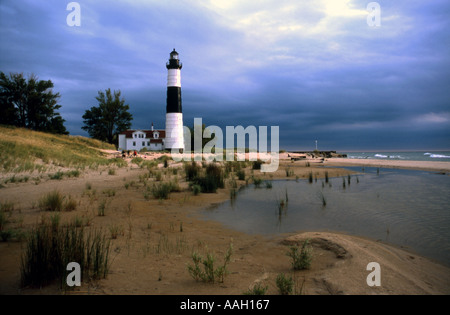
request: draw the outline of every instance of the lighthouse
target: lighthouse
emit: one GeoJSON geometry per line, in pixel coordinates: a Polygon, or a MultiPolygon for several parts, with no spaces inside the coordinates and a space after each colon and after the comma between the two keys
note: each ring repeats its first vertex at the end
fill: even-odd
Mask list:
{"type": "Polygon", "coordinates": [[[166,65],[168,70],[167,91],[166,123],[166,131],[165,148],[170,150],[172,149],[179,150],[180,152],[184,150],[184,143],[183,124],[182,111],[181,88],[181,71],[182,65],[179,59],[179,55],[174,48],[170,54],[170,58],[166,65]]]}

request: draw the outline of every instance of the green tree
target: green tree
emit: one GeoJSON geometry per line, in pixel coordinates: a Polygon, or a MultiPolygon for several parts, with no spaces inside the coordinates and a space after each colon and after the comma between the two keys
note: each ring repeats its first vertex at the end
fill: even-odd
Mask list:
{"type": "Polygon", "coordinates": [[[99,91],[96,98],[99,104],[97,107],[93,106],[90,110],[86,110],[85,114],[82,116],[84,125],[82,129],[88,132],[91,137],[103,141],[110,143],[116,143],[118,139],[118,134],[130,128],[133,117],[129,112],[129,105],[125,104],[124,98],[120,98],[121,94],[120,90],[112,93],[110,89],[105,90],[105,92],[99,91]]]}
{"type": "Polygon", "coordinates": [[[0,124],[13,125],[39,131],[64,134],[68,134],[64,125],[65,120],[59,115],[58,110],[62,107],[57,103],[60,97],[59,93],[53,93],[53,83],[49,80],[39,80],[38,77],[32,74],[26,79],[22,73],[10,73],[9,76],[0,71],[0,124]]]}

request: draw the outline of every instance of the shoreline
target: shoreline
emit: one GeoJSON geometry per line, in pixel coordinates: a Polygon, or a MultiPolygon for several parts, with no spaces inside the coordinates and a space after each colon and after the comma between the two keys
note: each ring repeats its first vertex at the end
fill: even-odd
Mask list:
{"type": "Polygon", "coordinates": [[[325,159],[324,165],[331,166],[354,166],[377,167],[405,169],[421,170],[428,171],[445,172],[450,172],[450,162],[436,161],[415,161],[393,160],[364,159],[335,158],[325,159]]]}
{"type": "MultiPolygon", "coordinates": [[[[215,194],[201,194],[194,197],[190,191],[184,190],[172,194],[168,200],[145,199],[143,194],[144,188],[137,179],[148,171],[135,167],[116,169],[116,174],[112,176],[105,171],[93,171],[76,178],[66,178],[59,181],[49,180],[36,185],[32,183],[9,184],[0,190],[0,200],[17,201],[24,227],[28,228],[51,214],[39,211],[33,204],[43,194],[54,189],[76,197],[80,204],[75,212],[61,213],[61,220],[69,222],[76,216],[90,219],[90,226],[107,229],[113,225],[121,226],[124,232],[116,239],[112,240],[114,255],[110,274],[87,291],[73,291],[73,294],[132,294],[218,295],[241,294],[258,283],[269,286],[268,294],[277,294],[275,280],[279,273],[291,274],[299,284],[296,294],[450,294],[450,269],[439,263],[415,254],[407,249],[362,237],[338,232],[303,232],[269,236],[248,234],[231,229],[218,222],[204,219],[202,213],[207,207],[230,199],[230,188],[221,189],[215,194]],[[234,248],[229,274],[223,284],[208,284],[194,281],[187,272],[186,265],[192,263],[191,251],[195,250],[203,254],[212,250],[220,262],[230,242],[234,248]],[[311,270],[293,272],[290,266],[290,259],[286,255],[287,245],[305,238],[313,239],[314,258],[311,270]],[[369,287],[366,283],[368,259],[378,261],[382,267],[382,287],[369,287]],[[104,197],[101,192],[115,189],[115,195],[104,217],[98,217],[96,207],[104,197]],[[86,195],[86,183],[90,183],[97,192],[95,197],[86,195]],[[343,257],[335,250],[344,248],[346,253],[343,257]],[[129,188],[124,188],[125,183],[137,182],[129,188]],[[128,207],[133,208],[128,215],[124,210],[128,207]]],[[[17,282],[20,277],[19,264],[22,244],[18,242],[0,242],[0,252],[4,267],[0,272],[0,294],[62,294],[54,286],[40,289],[17,289],[17,282]]],[[[300,178],[306,178],[311,171],[322,177],[325,171],[330,172],[330,176],[341,176],[352,172],[347,170],[322,168],[332,161],[347,167],[351,164],[329,159],[323,162],[317,159],[293,162],[280,156],[280,166],[277,172],[265,175],[256,170],[253,175],[266,179],[293,179],[287,176],[287,170],[291,170],[300,178]],[[310,166],[306,167],[304,162],[309,162],[310,166]]],[[[247,169],[247,177],[254,173],[247,169]]],[[[185,190],[186,183],[179,182],[185,190]]],[[[241,180],[238,185],[246,185],[241,180]]],[[[176,167],[175,163],[168,167],[176,167]]]]}

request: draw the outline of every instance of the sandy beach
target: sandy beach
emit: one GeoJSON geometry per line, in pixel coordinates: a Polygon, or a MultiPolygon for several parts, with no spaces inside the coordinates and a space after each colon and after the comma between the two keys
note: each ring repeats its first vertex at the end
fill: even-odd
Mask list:
{"type": "MultiPolygon", "coordinates": [[[[77,217],[85,220],[87,229],[101,227],[107,234],[112,227],[117,227],[120,232],[116,239],[111,239],[111,268],[107,278],[83,286],[66,294],[146,294],[153,295],[170,294],[215,295],[242,294],[258,283],[268,287],[266,294],[278,294],[275,281],[278,274],[283,273],[290,275],[295,279],[295,294],[450,294],[450,269],[414,253],[379,241],[337,233],[312,232],[273,236],[250,235],[227,228],[217,222],[205,220],[201,211],[210,206],[230,199],[229,186],[213,194],[193,195],[184,179],[184,172],[180,168],[176,174],[171,170],[182,165],[174,163],[169,164],[168,171],[158,165],[165,178],[178,179],[182,191],[171,193],[168,201],[145,197],[146,186],[152,183],[141,179],[148,171],[130,163],[128,167],[115,169],[114,174],[108,174],[107,168],[84,172],[77,178],[65,178],[61,180],[47,180],[36,184],[32,182],[9,184],[0,189],[0,200],[14,203],[15,209],[10,218],[10,224],[28,230],[41,222],[49,219],[51,213],[40,211],[36,205],[41,196],[55,189],[77,201],[76,211],[61,212],[61,223],[68,222],[77,217]],[[220,263],[230,243],[234,247],[228,273],[223,283],[212,284],[195,281],[187,272],[187,265],[192,264],[191,253],[195,251],[201,253],[213,252],[220,263]],[[309,238],[313,247],[312,269],[294,272],[291,267],[290,259],[286,254],[289,245],[298,244],[309,238]],[[369,287],[365,281],[369,273],[366,269],[367,264],[374,261],[381,265],[381,287],[369,287]],[[107,199],[107,207],[104,216],[97,216],[98,205],[107,199]]],[[[297,161],[292,162],[286,153],[280,156],[280,166],[277,172],[264,174],[255,171],[252,175],[267,179],[286,178],[288,168],[297,178],[306,178],[311,171],[318,177],[324,177],[324,166],[367,166],[408,168],[444,172],[450,171],[450,162],[419,162],[337,159],[297,161]]],[[[20,288],[20,259],[24,246],[23,241],[0,242],[0,294],[62,294],[55,284],[42,288],[20,288]]],[[[346,175],[348,171],[340,168],[327,168],[330,177],[346,175]]],[[[147,155],[145,159],[154,159],[159,155],[147,155]]],[[[237,185],[245,185],[245,181],[239,181],[237,185]]],[[[252,171],[248,168],[246,172],[249,177],[252,171]]]]}

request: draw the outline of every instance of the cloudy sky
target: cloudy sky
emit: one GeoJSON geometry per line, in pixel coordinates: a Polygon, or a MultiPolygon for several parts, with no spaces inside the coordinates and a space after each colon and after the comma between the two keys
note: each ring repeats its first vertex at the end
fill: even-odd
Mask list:
{"type": "Polygon", "coordinates": [[[415,0],[377,1],[381,10],[379,26],[369,26],[367,17],[369,0],[149,0],[78,0],[81,10],[81,26],[69,26],[66,21],[68,0],[0,0],[0,71],[34,73],[41,79],[52,80],[61,97],[61,113],[71,134],[86,135],[81,129],[83,112],[97,104],[95,98],[101,89],[120,90],[134,117],[133,128],[165,127],[165,111],[167,72],[165,64],[172,49],[176,48],[183,63],[182,85],[184,124],[191,126],[195,117],[201,117],[206,125],[280,126],[280,149],[313,150],[317,139],[322,150],[450,149],[450,2],[446,0],[415,0]]]}

